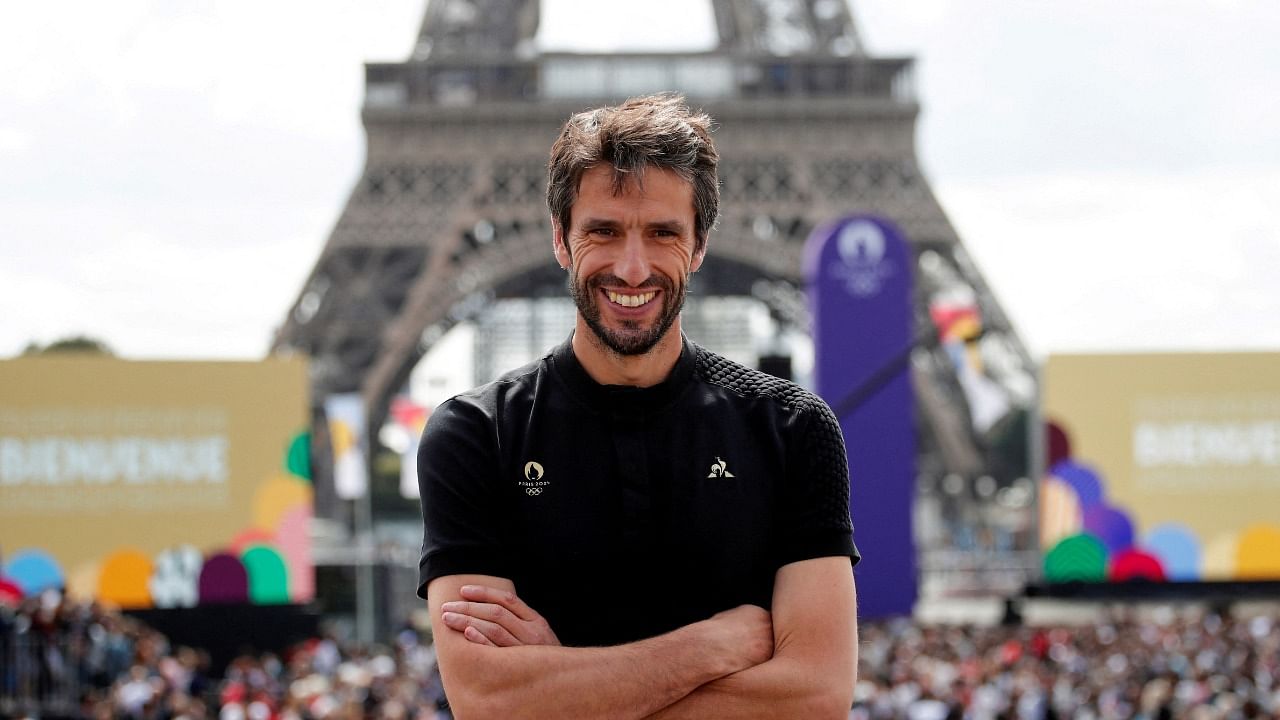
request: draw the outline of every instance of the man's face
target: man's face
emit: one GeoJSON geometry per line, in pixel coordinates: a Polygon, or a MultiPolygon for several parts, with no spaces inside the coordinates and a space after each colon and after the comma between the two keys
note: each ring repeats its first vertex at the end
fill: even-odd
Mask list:
{"type": "Polygon", "coordinates": [[[648,168],[644,173],[642,189],[629,180],[619,195],[613,193],[613,168],[599,165],[584,172],[568,230],[556,227],[555,250],[559,263],[571,271],[571,290],[578,309],[589,328],[608,349],[623,356],[648,353],[675,323],[684,301],[689,274],[702,265],[703,253],[695,253],[693,186],[668,169],[648,168]]]}

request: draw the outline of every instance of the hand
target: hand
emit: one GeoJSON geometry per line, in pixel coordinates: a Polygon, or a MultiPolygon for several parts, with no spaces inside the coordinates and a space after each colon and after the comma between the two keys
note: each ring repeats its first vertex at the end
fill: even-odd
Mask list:
{"type": "Polygon", "coordinates": [[[560,642],[544,618],[526,604],[513,592],[477,585],[464,585],[459,591],[464,600],[442,603],[442,622],[451,629],[462,633],[471,642],[501,647],[528,645],[548,645],[559,646],[560,642]]]}
{"type": "Polygon", "coordinates": [[[730,661],[730,672],[737,672],[765,662],[772,658],[775,643],[770,612],[754,605],[742,605],[735,608],[718,613],[706,621],[714,629],[713,642],[721,643],[722,655],[730,661]]]}

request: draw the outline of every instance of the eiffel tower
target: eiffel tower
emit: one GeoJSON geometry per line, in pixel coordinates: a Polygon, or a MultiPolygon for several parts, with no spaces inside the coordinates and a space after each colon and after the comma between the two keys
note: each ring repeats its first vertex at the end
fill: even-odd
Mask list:
{"type": "Polygon", "coordinates": [[[897,223],[911,241],[917,262],[916,320],[922,339],[931,335],[930,307],[956,296],[977,307],[984,332],[969,348],[981,354],[985,377],[1007,400],[1009,418],[978,430],[954,357],[936,342],[922,341],[909,359],[919,401],[922,491],[946,478],[991,476],[1001,484],[1028,473],[1024,421],[1035,400],[1034,371],[1026,351],[931,191],[917,162],[914,137],[919,105],[914,93],[912,58],[869,56],[845,0],[712,0],[719,44],[708,52],[589,54],[539,52],[534,43],[540,10],[538,0],[429,0],[417,42],[406,62],[367,64],[363,120],[368,142],[366,166],[312,271],[273,342],[276,352],[303,352],[311,357],[313,398],[336,392],[362,392],[374,428],[380,425],[392,395],[403,390],[412,368],[452,326],[473,318],[496,298],[564,295],[563,278],[551,256],[551,231],[544,201],[546,155],[565,118],[579,109],[656,91],[675,90],[717,120],[715,139],[721,155],[722,216],[691,290],[702,296],[750,296],[764,302],[780,323],[806,329],[801,270],[802,243],[815,225],[852,212],[874,212],[897,223]]]}

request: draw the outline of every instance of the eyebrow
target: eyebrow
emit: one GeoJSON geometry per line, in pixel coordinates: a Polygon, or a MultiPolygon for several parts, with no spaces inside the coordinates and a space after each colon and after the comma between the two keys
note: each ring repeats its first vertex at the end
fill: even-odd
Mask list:
{"type": "MultiPolygon", "coordinates": [[[[683,234],[687,231],[687,226],[683,221],[676,219],[669,219],[646,223],[645,227],[649,229],[654,229],[667,230],[683,234]]],[[[623,224],[617,220],[606,218],[597,218],[589,217],[583,219],[580,224],[583,228],[592,227],[601,227],[614,228],[619,227],[623,224]]]]}

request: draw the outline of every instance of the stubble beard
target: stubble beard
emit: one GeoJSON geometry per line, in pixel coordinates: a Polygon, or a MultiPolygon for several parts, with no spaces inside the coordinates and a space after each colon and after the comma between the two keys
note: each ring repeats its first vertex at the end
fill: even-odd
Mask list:
{"type": "Polygon", "coordinates": [[[615,287],[628,285],[612,274],[597,274],[583,281],[575,268],[569,278],[571,295],[579,312],[600,346],[619,356],[633,356],[642,355],[652,350],[671,328],[681,312],[687,293],[687,281],[681,281],[678,285],[669,278],[654,273],[639,287],[660,290],[663,305],[657,319],[647,327],[637,320],[621,320],[621,328],[611,328],[604,325],[600,304],[607,301],[600,290],[607,285],[615,287]]]}

